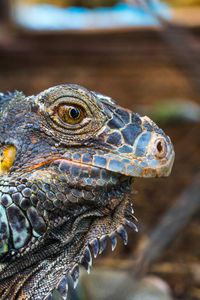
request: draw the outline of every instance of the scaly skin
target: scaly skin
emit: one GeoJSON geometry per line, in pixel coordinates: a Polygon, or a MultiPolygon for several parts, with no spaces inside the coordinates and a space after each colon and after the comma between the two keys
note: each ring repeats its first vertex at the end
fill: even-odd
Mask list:
{"type": "Polygon", "coordinates": [[[127,225],[137,230],[134,219],[130,194],[132,178],[137,177],[150,177],[169,176],[174,158],[173,147],[169,138],[148,117],[143,117],[119,106],[110,98],[76,85],[61,85],[49,89],[35,96],[25,97],[22,93],[16,92],[8,95],[0,94],[0,145],[1,149],[0,174],[0,299],[52,299],[52,292],[54,288],[58,289],[65,300],[67,296],[67,276],[71,275],[74,281],[77,281],[79,273],[78,265],[83,264],[88,271],[91,264],[91,256],[90,249],[93,249],[94,257],[105,249],[107,236],[111,239],[113,250],[117,241],[117,232],[127,244],[127,234],[124,226],[127,225]]]}

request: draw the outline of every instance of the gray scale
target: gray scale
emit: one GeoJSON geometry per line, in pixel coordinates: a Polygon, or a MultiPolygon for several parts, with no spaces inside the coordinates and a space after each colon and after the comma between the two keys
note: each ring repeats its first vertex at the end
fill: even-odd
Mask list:
{"type": "Polygon", "coordinates": [[[41,204],[42,203],[46,201],[46,194],[44,192],[40,191],[38,191],[37,196],[37,197],[41,204]]]}
{"type": "Polygon", "coordinates": [[[59,192],[58,191],[55,195],[55,198],[61,201],[64,201],[65,199],[65,195],[59,192]]]}
{"type": "Polygon", "coordinates": [[[17,188],[15,187],[10,187],[9,189],[9,193],[12,194],[17,192],[17,188]]]}
{"type": "Polygon", "coordinates": [[[31,188],[33,193],[36,193],[38,190],[38,186],[35,184],[33,184],[31,188]]]}
{"type": "Polygon", "coordinates": [[[82,195],[82,190],[74,189],[71,190],[71,191],[74,196],[78,198],[82,198],[83,194],[82,195]]]}
{"type": "Polygon", "coordinates": [[[126,126],[121,132],[123,136],[125,143],[131,146],[133,146],[136,138],[137,138],[137,137],[142,131],[142,129],[140,125],[136,126],[132,124],[130,124],[126,126]]]}
{"type": "Polygon", "coordinates": [[[21,184],[17,186],[18,191],[20,191],[20,192],[27,187],[23,184],[21,184]]]}
{"type": "Polygon", "coordinates": [[[7,207],[10,206],[13,202],[11,196],[8,194],[3,194],[1,197],[1,204],[5,206],[3,207],[7,207]]]}
{"type": "Polygon", "coordinates": [[[116,159],[112,159],[108,161],[110,162],[109,163],[107,169],[113,172],[119,172],[124,173],[125,167],[124,163],[123,162],[116,159]]]}
{"type": "Polygon", "coordinates": [[[21,247],[27,243],[30,238],[30,225],[28,221],[23,213],[20,209],[19,207],[18,207],[14,204],[13,204],[6,209],[7,217],[12,235],[13,244],[15,249],[20,249],[21,247]]]}
{"type": "MultiPolygon", "coordinates": [[[[61,201],[57,199],[53,201],[53,205],[58,208],[61,208],[64,202],[61,201]]],[[[65,201],[65,200],[64,199],[64,201],[65,201]]]]}
{"type": "Polygon", "coordinates": [[[126,170],[127,174],[138,173],[136,174],[141,174],[142,176],[143,168],[137,165],[138,164],[134,165],[129,165],[131,164],[127,165],[127,169],[126,170]]]}
{"type": "Polygon", "coordinates": [[[68,200],[73,203],[77,203],[78,201],[77,196],[76,198],[73,194],[69,194],[67,197],[68,200]]]}
{"type": "Polygon", "coordinates": [[[17,192],[13,194],[12,197],[13,202],[17,204],[18,205],[19,205],[23,197],[21,193],[19,192],[17,192]]]}
{"type": "Polygon", "coordinates": [[[87,153],[86,153],[82,155],[82,162],[85,163],[91,163],[93,158],[93,156],[91,154],[87,153]]]}
{"type": "Polygon", "coordinates": [[[147,149],[150,139],[151,141],[152,134],[149,132],[143,132],[145,133],[141,134],[137,142],[135,153],[136,156],[142,156],[146,154],[147,149]]]}
{"type": "Polygon", "coordinates": [[[92,200],[93,198],[93,194],[91,192],[83,190],[83,198],[86,200],[92,200]]]}
{"type": "Polygon", "coordinates": [[[9,227],[8,222],[8,221],[5,208],[0,204],[0,257],[6,253],[8,252],[8,243],[10,235],[9,227]]]}
{"type": "Polygon", "coordinates": [[[27,210],[31,205],[31,201],[30,198],[22,198],[20,202],[20,206],[23,210],[27,210]]]}
{"type": "Polygon", "coordinates": [[[57,181],[58,183],[56,183],[56,187],[58,191],[62,193],[63,191],[64,193],[64,188],[60,183],[61,182],[57,181]]]}
{"type": "Polygon", "coordinates": [[[52,201],[46,200],[45,202],[44,200],[43,206],[46,210],[51,211],[54,209],[54,205],[53,205],[52,201]]]}
{"type": "Polygon", "coordinates": [[[26,187],[26,188],[22,190],[22,195],[25,197],[30,197],[32,193],[31,189],[26,187]]]}
{"type": "Polygon", "coordinates": [[[72,158],[73,156],[73,161],[75,161],[80,162],[81,158],[81,157],[80,153],[77,152],[73,153],[73,154],[72,158]]]}
{"type": "Polygon", "coordinates": [[[46,225],[42,217],[38,214],[37,210],[33,207],[30,207],[27,211],[27,215],[32,227],[38,234],[43,235],[41,234],[45,233],[46,229],[46,225]]]}
{"type": "Polygon", "coordinates": [[[96,183],[97,183],[98,186],[102,186],[102,188],[105,184],[105,180],[104,182],[102,179],[97,179],[96,183]]]}
{"type": "Polygon", "coordinates": [[[36,206],[38,202],[38,198],[34,195],[31,195],[30,199],[33,206],[36,206]]]}
{"type": "Polygon", "coordinates": [[[120,132],[119,131],[115,131],[109,135],[106,141],[108,143],[115,146],[118,146],[122,144],[122,136],[120,132]]]}
{"type": "Polygon", "coordinates": [[[105,167],[107,162],[106,158],[102,156],[95,155],[94,158],[94,165],[97,167],[105,167]]]}
{"type": "Polygon", "coordinates": [[[7,186],[3,186],[1,191],[3,192],[1,193],[8,193],[9,191],[9,187],[7,186]]]}
{"type": "Polygon", "coordinates": [[[46,194],[46,195],[49,200],[53,200],[57,198],[56,197],[54,193],[50,191],[49,190],[46,194]]]}

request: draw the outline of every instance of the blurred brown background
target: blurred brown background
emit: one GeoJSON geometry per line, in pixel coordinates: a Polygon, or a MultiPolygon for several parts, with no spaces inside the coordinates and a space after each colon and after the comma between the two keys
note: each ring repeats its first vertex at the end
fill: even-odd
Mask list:
{"type": "MultiPolygon", "coordinates": [[[[12,19],[11,10],[15,2],[2,0],[0,6],[0,91],[5,93],[17,89],[28,95],[37,93],[51,86],[64,83],[75,83],[113,97],[122,105],[142,114],[146,114],[155,120],[171,138],[175,146],[176,158],[171,176],[166,179],[136,179],[134,187],[139,193],[134,198],[136,215],[139,220],[139,233],[129,232],[129,244],[125,247],[119,242],[116,251],[111,254],[110,247],[96,261],[91,276],[83,276],[77,293],[72,292],[71,299],[130,299],[156,299],[200,299],[200,176],[200,20],[200,4],[198,0],[171,0],[166,1],[173,9],[173,19],[159,27],[120,28],[107,30],[57,31],[32,31],[18,26],[12,19]],[[144,291],[148,293],[143,292],[136,298],[138,289],[144,291]],[[119,292],[113,282],[118,282],[119,292]],[[143,279],[134,285],[137,278],[143,279]],[[151,294],[152,287],[157,294],[151,294]],[[123,294],[122,290],[128,290],[127,294],[123,294]],[[163,220],[165,213],[167,217],[163,220]],[[158,249],[153,248],[158,245],[158,249]]],[[[83,1],[66,1],[43,1],[63,6],[70,5],[84,5],[83,1]]],[[[88,7],[99,5],[114,5],[117,1],[99,1],[84,3],[88,7]]],[[[33,3],[42,1],[28,0],[33,3]]]]}

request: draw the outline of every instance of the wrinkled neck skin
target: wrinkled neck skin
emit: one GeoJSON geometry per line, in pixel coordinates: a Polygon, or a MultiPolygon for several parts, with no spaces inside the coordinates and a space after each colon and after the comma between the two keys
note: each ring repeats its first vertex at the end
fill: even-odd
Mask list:
{"type": "MultiPolygon", "coordinates": [[[[68,203],[64,209],[55,211],[41,210],[41,215],[45,215],[48,222],[48,229],[45,228],[45,232],[38,241],[35,237],[20,254],[17,252],[4,257],[1,264],[0,277],[0,289],[1,299],[44,299],[48,295],[52,295],[51,287],[55,286],[65,300],[67,296],[67,276],[71,275],[75,286],[77,282],[79,273],[78,265],[83,265],[88,272],[92,263],[91,248],[95,257],[105,249],[107,237],[111,240],[113,251],[117,242],[117,234],[122,238],[125,244],[127,243],[127,234],[124,226],[127,224],[133,228],[137,229],[133,222],[134,218],[130,193],[131,191],[131,179],[124,188],[121,186],[116,191],[111,189],[106,195],[104,191],[100,189],[99,194],[106,199],[104,205],[90,202],[86,205],[68,203]]],[[[22,177],[21,180],[26,187],[30,185],[30,181],[25,182],[22,177]]],[[[39,189],[38,193],[42,192],[39,189]]]]}
{"type": "Polygon", "coordinates": [[[169,137],[152,121],[147,117],[143,117],[119,106],[116,102],[109,97],[88,90],[77,85],[60,85],[44,91],[38,95],[27,97],[18,92],[6,95],[0,93],[0,299],[5,300],[36,300],[53,299],[52,293],[55,288],[59,291],[63,299],[67,299],[68,276],[72,277],[75,287],[79,276],[79,265],[83,265],[88,272],[92,262],[92,251],[94,258],[105,249],[107,239],[111,239],[112,251],[116,246],[118,235],[127,244],[128,239],[125,225],[137,231],[132,205],[132,182],[134,177],[162,177],[170,174],[174,159],[174,149],[169,137]]]}

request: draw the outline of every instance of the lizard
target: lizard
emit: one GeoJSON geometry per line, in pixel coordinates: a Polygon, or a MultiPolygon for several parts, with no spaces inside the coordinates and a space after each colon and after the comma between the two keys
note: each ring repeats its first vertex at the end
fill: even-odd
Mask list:
{"type": "Polygon", "coordinates": [[[88,272],[92,263],[92,253],[95,258],[105,249],[108,239],[111,239],[112,251],[116,247],[118,235],[126,245],[128,240],[126,225],[137,231],[132,201],[132,183],[136,177],[164,177],[170,175],[175,155],[171,140],[148,116],[142,116],[118,105],[116,101],[109,97],[74,84],[62,84],[48,89],[36,95],[26,96],[21,92],[17,92],[4,94],[0,92],[0,299],[5,300],[53,299],[53,290],[57,288],[63,299],[67,299],[68,280],[70,276],[76,286],[79,275],[79,265],[84,266],[88,272]]]}

